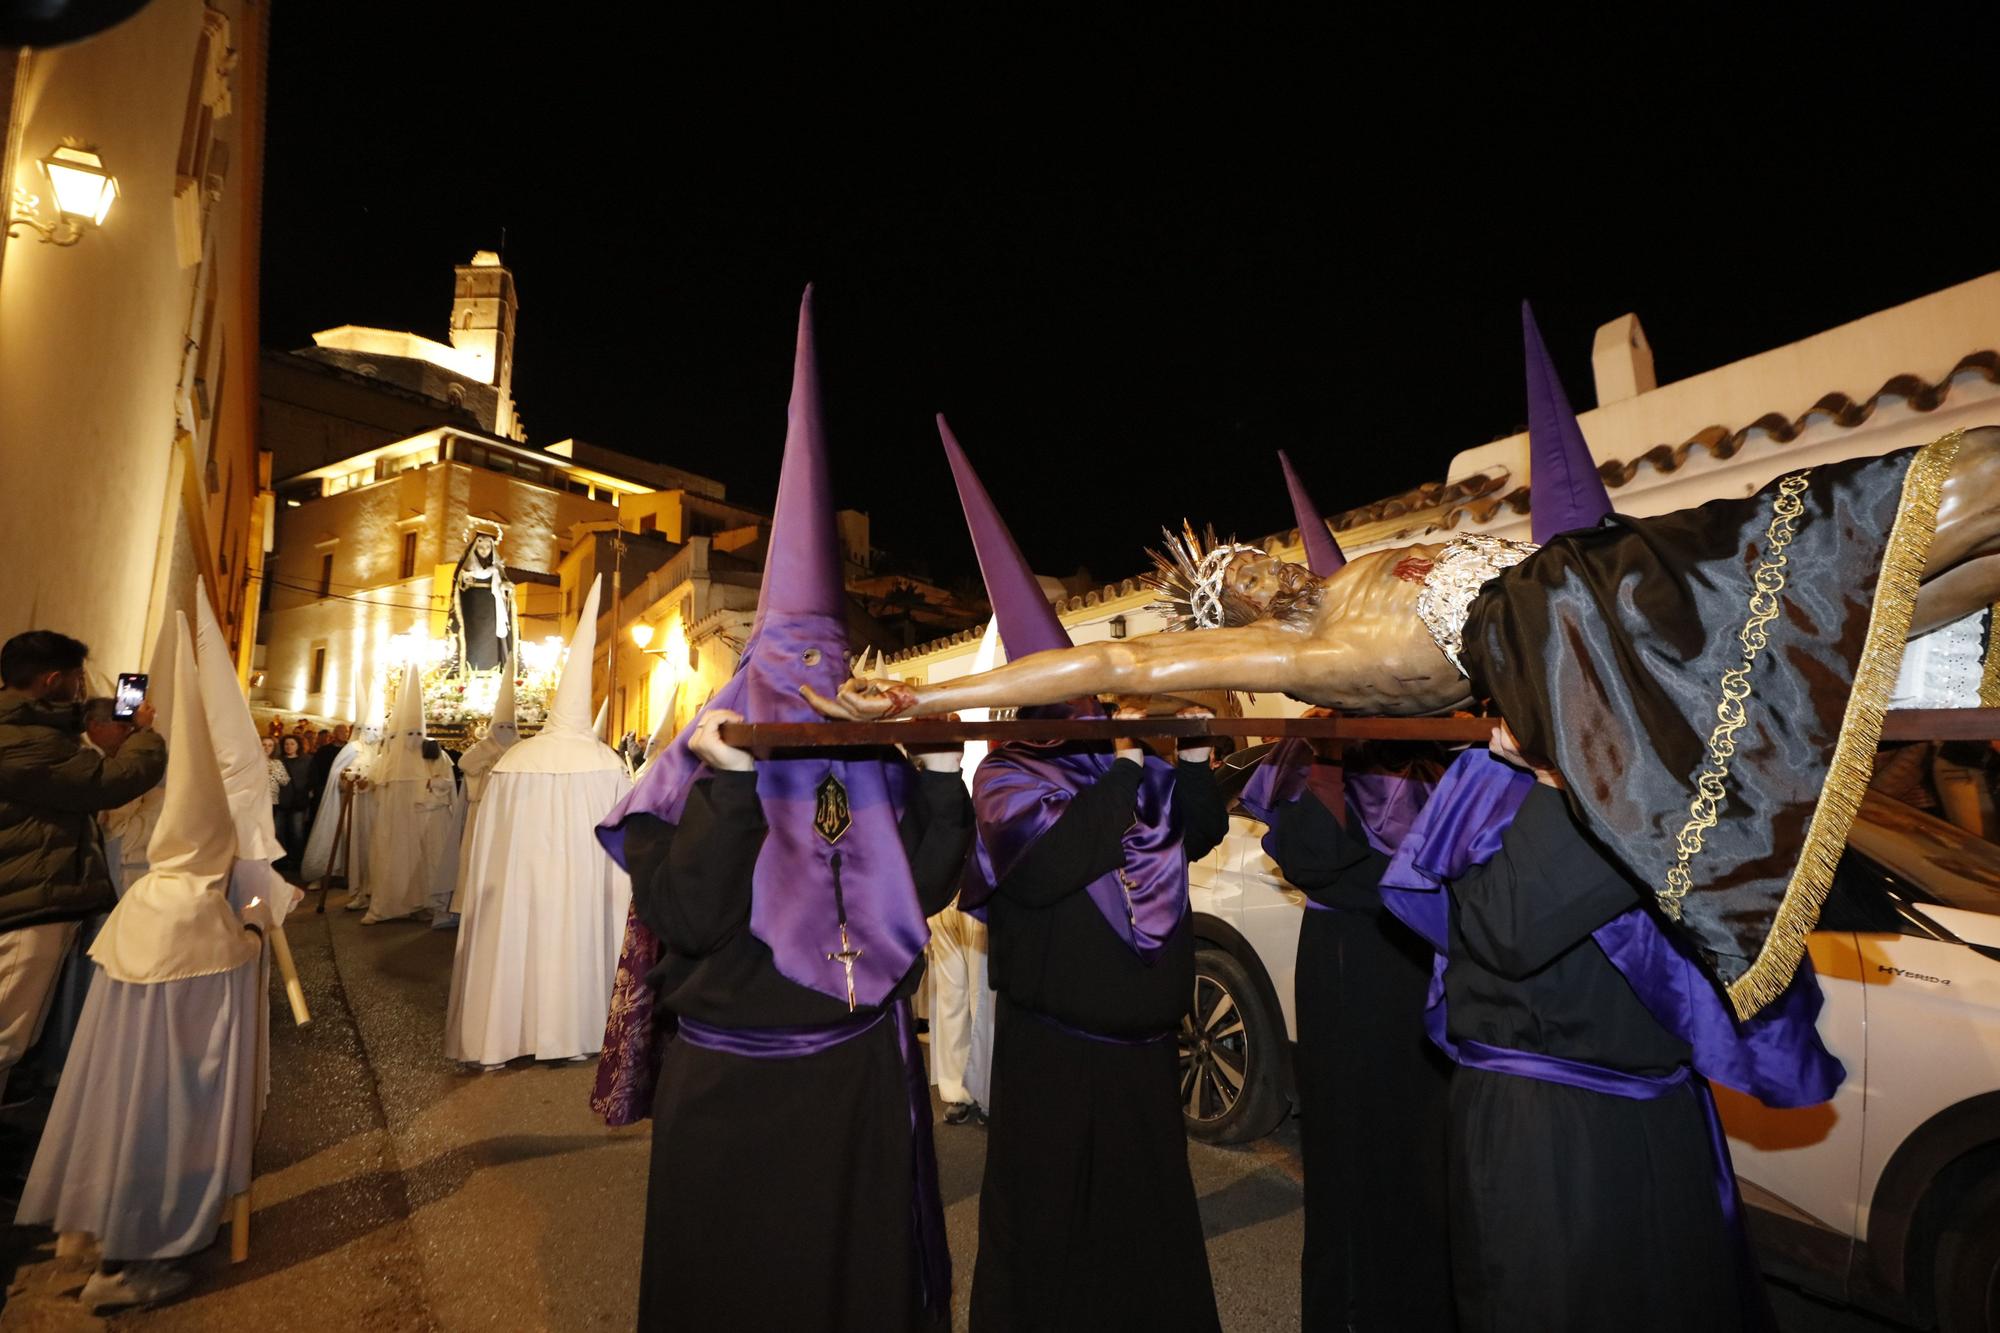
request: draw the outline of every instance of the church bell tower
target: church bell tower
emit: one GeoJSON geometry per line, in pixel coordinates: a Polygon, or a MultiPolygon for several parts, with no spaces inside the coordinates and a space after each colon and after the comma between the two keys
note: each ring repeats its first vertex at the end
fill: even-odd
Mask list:
{"type": "Polygon", "coordinates": [[[517,299],[512,275],[494,251],[477,251],[469,263],[456,266],[449,335],[452,346],[473,363],[474,372],[499,391],[495,432],[507,438],[523,438],[511,395],[517,299]]]}

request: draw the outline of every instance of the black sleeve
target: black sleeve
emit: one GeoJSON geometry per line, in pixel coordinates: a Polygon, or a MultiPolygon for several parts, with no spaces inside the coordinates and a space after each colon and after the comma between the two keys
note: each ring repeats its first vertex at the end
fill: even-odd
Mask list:
{"type": "Polygon", "coordinates": [[[1190,862],[1199,860],[1222,842],[1230,829],[1227,805],[1208,762],[1176,762],[1173,803],[1182,831],[1184,853],[1190,862]]]}
{"type": "Polygon", "coordinates": [[[1324,905],[1365,910],[1380,904],[1379,885],[1390,859],[1373,848],[1366,839],[1346,829],[1311,791],[1279,811],[1275,827],[1276,860],[1287,881],[1324,905]]]}
{"type": "Polygon", "coordinates": [[[917,769],[915,797],[900,823],[903,843],[923,911],[928,918],[943,910],[956,894],[973,835],[972,804],[962,776],[957,772],[934,772],[917,769]]]}
{"type": "Polygon", "coordinates": [[[1560,792],[1539,783],[1527,797],[1495,857],[1451,882],[1461,934],[1478,962],[1502,977],[1518,980],[1540,970],[1609,920],[1641,902],[1640,891],[1580,832],[1560,792]]]}
{"type": "Polygon", "coordinates": [[[672,832],[646,894],[650,904],[640,915],[668,947],[683,956],[698,957],[713,953],[750,920],[752,872],[766,829],[754,773],[720,773],[692,785],[677,831],[672,832]]]}
{"type": "Polygon", "coordinates": [[[632,887],[632,904],[635,914],[656,937],[665,934],[664,907],[666,866],[677,828],[651,814],[637,813],[628,816],[623,825],[625,859],[632,887]]]}
{"type": "Polygon", "coordinates": [[[1046,908],[1120,866],[1123,860],[1122,837],[1136,818],[1136,796],[1144,769],[1138,764],[1120,759],[1092,786],[1077,794],[1054,824],[1035,841],[996,886],[996,892],[1026,906],[1046,908]]]}

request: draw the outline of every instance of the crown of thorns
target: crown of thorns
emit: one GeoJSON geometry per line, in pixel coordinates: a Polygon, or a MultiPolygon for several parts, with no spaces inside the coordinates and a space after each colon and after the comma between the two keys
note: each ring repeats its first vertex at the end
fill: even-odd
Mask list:
{"type": "Polygon", "coordinates": [[[1160,596],[1147,607],[1167,618],[1169,631],[1217,627],[1224,625],[1223,582],[1228,566],[1240,553],[1264,554],[1262,548],[1238,543],[1233,533],[1227,541],[1218,540],[1213,524],[1207,525],[1199,535],[1185,518],[1182,533],[1178,536],[1170,529],[1162,528],[1166,550],[1148,549],[1156,568],[1143,578],[1160,596]]]}

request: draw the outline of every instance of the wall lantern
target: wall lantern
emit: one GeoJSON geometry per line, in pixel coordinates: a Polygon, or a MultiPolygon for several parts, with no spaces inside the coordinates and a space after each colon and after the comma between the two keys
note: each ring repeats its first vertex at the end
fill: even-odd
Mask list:
{"type": "Polygon", "coordinates": [[[41,198],[16,187],[8,223],[9,237],[19,225],[35,230],[42,242],[68,247],[81,240],[86,228],[102,225],[118,195],[118,184],[94,149],[65,142],[39,161],[50,186],[59,220],[51,222],[41,219],[41,198]]]}
{"type": "Polygon", "coordinates": [[[629,630],[635,644],[643,651],[647,649],[651,643],[654,636],[654,627],[649,623],[642,620],[634,623],[629,630]]]}
{"type": "Polygon", "coordinates": [[[1123,614],[1112,617],[1108,622],[1109,634],[1112,639],[1121,640],[1125,639],[1127,635],[1127,626],[1126,619],[1123,614]]]}

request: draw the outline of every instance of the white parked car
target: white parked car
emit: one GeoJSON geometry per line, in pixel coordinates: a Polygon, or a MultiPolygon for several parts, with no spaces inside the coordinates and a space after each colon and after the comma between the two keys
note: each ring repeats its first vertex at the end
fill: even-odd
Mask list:
{"type": "MultiPolygon", "coordinates": [[[[1837,1299],[1947,1331],[2000,1329],[2000,848],[1890,799],[1867,797],[1810,950],[1825,995],[1820,1034],[1848,1071],[1837,1097],[1826,1106],[1778,1112],[1724,1088],[1716,1091],[1761,1259],[1769,1272],[1837,1299]]],[[[1286,883],[1260,844],[1266,826],[1235,809],[1227,840],[1190,870],[1198,947],[1194,1010],[1182,1037],[1182,1095],[1189,1134],[1213,1142],[1241,1142],[1273,1130],[1290,1108],[1295,954],[1304,895],[1286,883]]]]}

